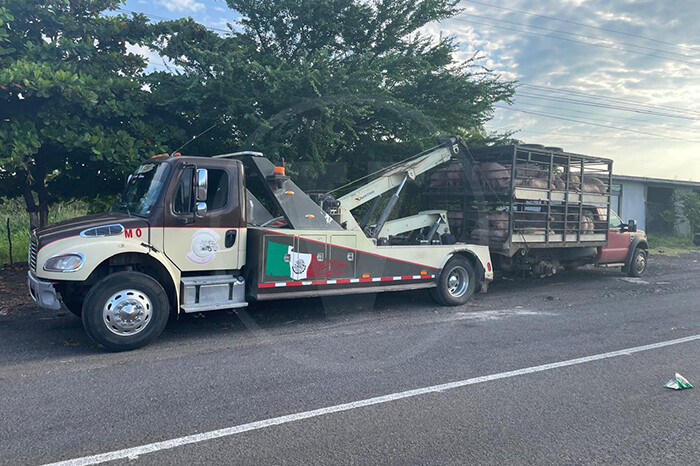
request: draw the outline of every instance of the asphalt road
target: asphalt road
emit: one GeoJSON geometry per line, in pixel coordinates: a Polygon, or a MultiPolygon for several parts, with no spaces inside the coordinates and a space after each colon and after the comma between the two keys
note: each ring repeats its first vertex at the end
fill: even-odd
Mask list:
{"type": "MultiPolygon", "coordinates": [[[[216,312],[197,318],[189,316],[170,324],[161,338],[148,347],[129,353],[109,354],[89,342],[77,318],[43,311],[23,302],[12,302],[8,316],[0,316],[0,464],[39,464],[86,457],[146,445],[156,451],[137,450],[109,464],[527,464],[697,464],[700,451],[700,390],[672,391],[661,387],[678,371],[700,387],[700,339],[637,351],[642,346],[700,335],[700,255],[675,258],[652,256],[649,273],[643,280],[626,280],[617,270],[587,269],[562,273],[550,279],[499,279],[490,291],[463,308],[437,308],[423,291],[266,304],[242,313],[216,312]],[[211,432],[271,419],[279,425],[253,424],[212,439],[211,432]],[[372,405],[355,404],[314,414],[309,411],[385,396],[372,405]],[[464,383],[412,395],[406,391],[460,381],[464,383]],[[184,444],[188,435],[203,434],[195,443],[184,444]],[[541,365],[590,357],[555,367],[541,365]],[[279,417],[301,413],[301,419],[279,417]]],[[[24,286],[19,279],[6,281],[4,287],[24,286]]]]}

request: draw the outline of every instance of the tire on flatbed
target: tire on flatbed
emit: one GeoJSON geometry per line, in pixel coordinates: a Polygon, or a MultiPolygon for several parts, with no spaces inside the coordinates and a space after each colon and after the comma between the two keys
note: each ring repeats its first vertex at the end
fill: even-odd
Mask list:
{"type": "Polygon", "coordinates": [[[146,345],[156,339],[162,332],[168,322],[170,307],[168,297],[162,286],[154,278],[142,273],[129,271],[110,274],[94,284],[88,292],[83,303],[82,316],[84,328],[92,340],[113,351],[123,351],[132,350],[146,345]]]}
{"type": "Polygon", "coordinates": [[[633,277],[639,277],[645,273],[647,268],[648,262],[648,255],[647,251],[639,247],[634,250],[634,252],[632,255],[631,260],[629,265],[628,276],[633,277]]]}
{"type": "Polygon", "coordinates": [[[457,306],[462,305],[469,301],[475,293],[477,285],[477,279],[474,267],[468,259],[460,255],[454,255],[446,264],[443,268],[437,281],[437,288],[430,288],[430,295],[437,303],[446,306],[457,306]]]}

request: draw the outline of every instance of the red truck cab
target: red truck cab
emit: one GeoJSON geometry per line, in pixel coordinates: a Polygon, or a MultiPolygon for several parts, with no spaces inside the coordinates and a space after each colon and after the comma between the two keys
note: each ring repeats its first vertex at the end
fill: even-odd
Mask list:
{"type": "MultiPolygon", "coordinates": [[[[624,224],[617,214],[611,210],[608,225],[608,245],[598,247],[597,256],[595,261],[596,265],[611,266],[618,265],[622,267],[622,271],[633,277],[638,277],[646,271],[648,254],[648,245],[645,232],[637,229],[636,223],[633,219],[624,224]]],[[[603,221],[607,216],[606,208],[596,207],[593,212],[594,217],[603,221]]]]}

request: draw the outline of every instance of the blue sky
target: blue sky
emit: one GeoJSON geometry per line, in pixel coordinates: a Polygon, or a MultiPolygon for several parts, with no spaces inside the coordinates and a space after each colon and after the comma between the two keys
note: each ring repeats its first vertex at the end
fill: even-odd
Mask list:
{"type": "MultiPolygon", "coordinates": [[[[525,141],[563,147],[570,151],[614,158],[615,173],[700,181],[700,1],[658,0],[481,0],[460,2],[463,12],[457,17],[427,26],[423,32],[434,35],[445,34],[454,36],[460,43],[459,57],[465,59],[477,51],[482,58],[480,63],[506,78],[520,81],[514,105],[507,109],[497,109],[494,118],[486,127],[490,130],[520,130],[516,136],[525,141]]],[[[221,0],[127,0],[125,9],[150,14],[153,20],[190,16],[210,28],[224,30],[239,17],[221,0]]],[[[162,63],[158,57],[143,50],[155,66],[162,63]]]]}

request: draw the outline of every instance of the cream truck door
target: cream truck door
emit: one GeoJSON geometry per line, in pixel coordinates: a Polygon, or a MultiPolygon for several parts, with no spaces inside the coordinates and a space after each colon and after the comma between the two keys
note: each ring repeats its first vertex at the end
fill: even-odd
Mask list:
{"type": "Polygon", "coordinates": [[[164,215],[163,242],[165,254],[182,272],[190,272],[220,270],[238,270],[244,265],[246,238],[244,204],[240,202],[241,198],[240,180],[241,164],[232,161],[222,166],[221,162],[214,164],[206,158],[196,165],[185,163],[180,166],[180,170],[174,175],[176,181],[168,194],[168,200],[164,215]],[[200,216],[195,211],[197,201],[195,191],[197,169],[207,169],[206,212],[200,216]]]}

